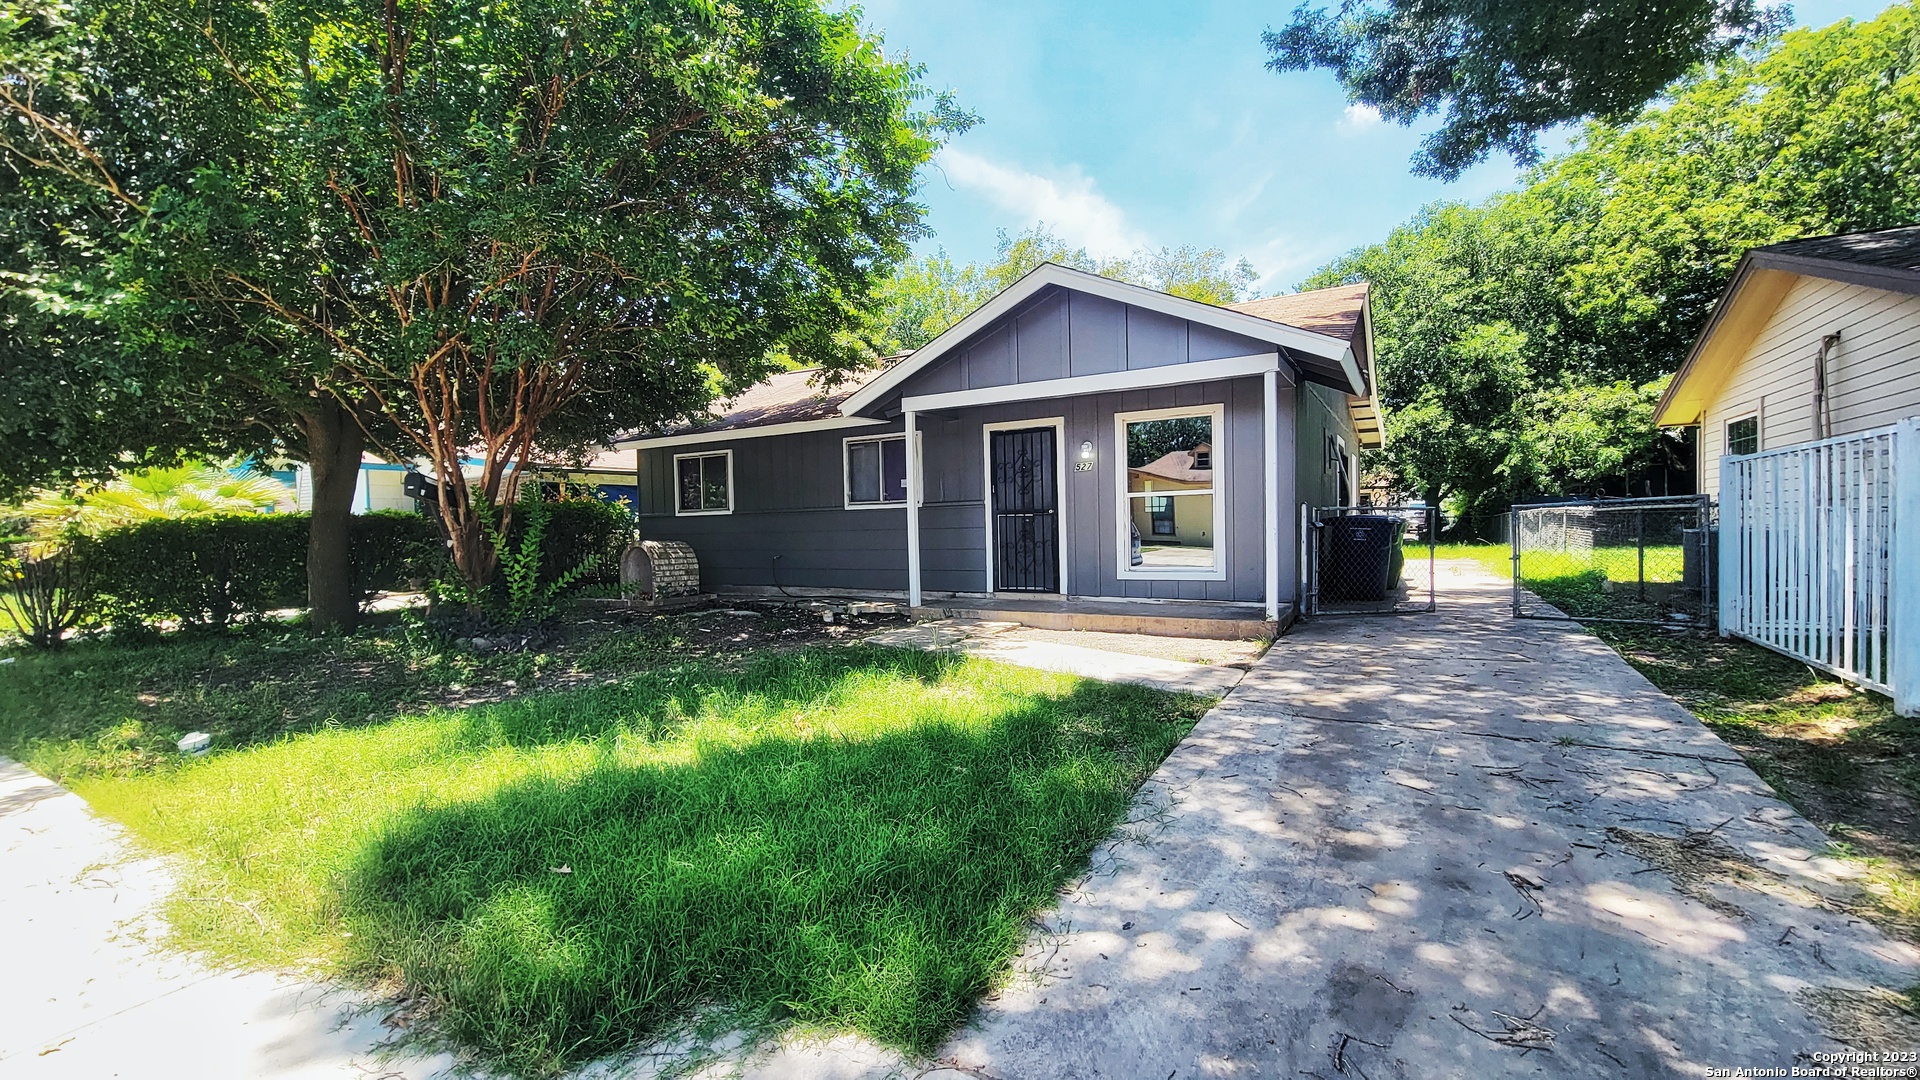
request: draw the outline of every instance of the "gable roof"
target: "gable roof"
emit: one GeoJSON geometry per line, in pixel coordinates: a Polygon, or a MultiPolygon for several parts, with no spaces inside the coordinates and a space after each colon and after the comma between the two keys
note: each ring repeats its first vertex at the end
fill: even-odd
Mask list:
{"type": "Polygon", "coordinates": [[[1920,294],[1920,225],[1890,229],[1807,238],[1751,249],[1742,260],[1756,266],[1912,294],[1920,294]]]}
{"type": "Polygon", "coordinates": [[[1706,324],[1655,409],[1655,422],[1666,427],[1696,424],[1709,401],[1717,394],[1798,277],[1812,277],[1920,296],[1920,225],[1890,229],[1805,238],[1750,249],[1742,257],[1706,324]]]}
{"type": "Polygon", "coordinates": [[[1275,345],[1309,378],[1365,396],[1368,384],[1357,363],[1350,339],[1285,324],[1237,310],[1199,302],[1052,263],[1043,263],[953,325],[925,346],[878,375],[841,404],[841,411],[850,417],[879,404],[908,378],[932,364],[1045,288],[1056,286],[1159,312],[1275,345]]]}
{"type": "Polygon", "coordinates": [[[1211,483],[1213,475],[1211,468],[1202,469],[1196,466],[1198,453],[1203,446],[1211,453],[1211,444],[1202,443],[1190,449],[1170,451],[1159,458],[1140,466],[1128,468],[1128,473],[1138,473],[1178,482],[1197,483],[1211,483]]]}

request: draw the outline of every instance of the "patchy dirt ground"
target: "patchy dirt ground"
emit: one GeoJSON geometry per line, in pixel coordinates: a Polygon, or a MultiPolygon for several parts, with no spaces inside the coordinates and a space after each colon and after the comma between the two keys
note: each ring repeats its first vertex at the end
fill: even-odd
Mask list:
{"type": "Polygon", "coordinates": [[[585,607],[558,621],[539,642],[525,649],[476,651],[469,643],[430,631],[406,611],[382,612],[352,636],[315,637],[300,628],[268,623],[217,634],[169,635],[156,641],[81,640],[51,654],[18,653],[0,684],[0,753],[24,758],[36,746],[60,748],[34,757],[56,779],[150,768],[176,757],[175,742],[188,732],[209,732],[218,746],[244,745],[329,725],[352,726],[437,707],[468,707],[531,692],[619,680],[647,668],[687,659],[719,660],[829,641],[853,641],[908,620],[901,614],[847,614],[848,604],[785,600],[713,605],[659,615],[605,607],[585,607]]]}

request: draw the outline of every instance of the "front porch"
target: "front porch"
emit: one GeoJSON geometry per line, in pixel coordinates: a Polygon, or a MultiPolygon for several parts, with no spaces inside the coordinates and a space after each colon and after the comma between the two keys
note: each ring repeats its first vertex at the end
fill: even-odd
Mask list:
{"type": "Polygon", "coordinates": [[[911,606],[911,614],[916,620],[967,619],[1008,622],[1041,629],[1092,631],[1209,639],[1274,638],[1291,620],[1290,612],[1280,619],[1268,619],[1263,605],[1199,601],[1096,600],[1038,594],[1030,596],[952,597],[911,606]]]}

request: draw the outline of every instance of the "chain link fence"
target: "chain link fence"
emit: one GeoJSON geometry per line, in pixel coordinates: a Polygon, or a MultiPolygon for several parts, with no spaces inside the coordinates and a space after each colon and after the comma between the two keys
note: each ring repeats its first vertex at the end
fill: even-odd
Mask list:
{"type": "Polygon", "coordinates": [[[1309,512],[1305,560],[1308,615],[1417,613],[1435,610],[1434,572],[1437,513],[1432,507],[1361,507],[1318,507],[1309,512]]]}
{"type": "Polygon", "coordinates": [[[1640,623],[1709,630],[1714,623],[1713,506],[1708,496],[1605,500],[1516,506],[1512,508],[1513,612],[1516,617],[1640,623]]]}

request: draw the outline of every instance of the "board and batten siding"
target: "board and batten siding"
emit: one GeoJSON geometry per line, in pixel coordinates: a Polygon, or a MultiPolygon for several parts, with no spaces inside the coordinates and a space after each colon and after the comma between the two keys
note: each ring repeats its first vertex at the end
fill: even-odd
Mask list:
{"type": "Polygon", "coordinates": [[[1796,280],[1702,415],[1699,439],[1702,492],[1718,491],[1721,456],[1726,453],[1726,423],[1758,414],[1761,450],[1771,450],[1813,440],[1814,367],[1822,337],[1836,331],[1842,336],[1827,358],[1831,436],[1871,430],[1920,413],[1920,297],[1802,275],[1796,280]]]}
{"type": "Polygon", "coordinates": [[[1021,307],[982,329],[968,342],[904,383],[900,394],[908,396],[1051,380],[1274,352],[1273,345],[1147,309],[1055,287],[1037,294],[1021,307]]]}
{"type": "MultiPolygon", "coordinates": [[[[1062,540],[1067,556],[1067,591],[1073,596],[1257,602],[1265,598],[1262,379],[1239,379],[998,405],[923,416],[926,498],[922,511],[923,588],[929,591],[980,592],[986,588],[987,537],[984,495],[985,425],[1023,421],[1063,420],[1066,469],[1062,478],[1062,540]],[[1125,451],[1117,445],[1116,415],[1215,404],[1223,406],[1222,431],[1215,433],[1216,453],[1225,452],[1226,469],[1215,494],[1225,507],[1224,535],[1213,538],[1228,571],[1225,580],[1123,577],[1119,572],[1123,524],[1119,491],[1125,451]],[[1095,469],[1083,472],[1073,469],[1084,441],[1095,443],[1095,469]]],[[[1295,566],[1294,544],[1284,538],[1280,541],[1282,604],[1291,603],[1295,566]]],[[[1283,448],[1291,445],[1294,388],[1281,386],[1278,405],[1283,448]]],[[[1292,471],[1282,455],[1281,507],[1292,500],[1292,471]]]]}
{"type": "Polygon", "coordinates": [[[1330,464],[1326,449],[1329,436],[1338,436],[1344,441],[1346,453],[1357,459],[1359,454],[1358,437],[1344,393],[1311,383],[1303,384],[1298,393],[1296,430],[1297,450],[1294,457],[1296,500],[1313,507],[1342,505],[1341,476],[1337,468],[1330,464]]]}

